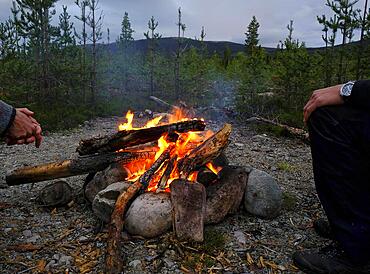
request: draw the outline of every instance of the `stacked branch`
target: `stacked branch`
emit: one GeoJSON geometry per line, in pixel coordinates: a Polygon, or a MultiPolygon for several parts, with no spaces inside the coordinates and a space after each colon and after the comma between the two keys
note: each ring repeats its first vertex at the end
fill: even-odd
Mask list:
{"type": "Polygon", "coordinates": [[[79,157],[72,159],[44,164],[35,166],[18,168],[7,173],[6,178],[7,184],[11,186],[25,184],[33,183],[60,178],[62,178],[96,172],[103,170],[109,166],[110,164],[119,162],[125,164],[155,157],[155,151],[144,151],[136,152],[130,151],[132,152],[125,152],[109,153],[79,157]]]}
{"type": "Polygon", "coordinates": [[[114,134],[82,140],[78,146],[77,151],[80,155],[84,155],[96,153],[101,153],[114,151],[158,140],[164,133],[182,133],[190,131],[203,131],[205,128],[205,122],[201,120],[189,120],[149,128],[145,128],[137,130],[126,130],[120,131],[114,134]]]}

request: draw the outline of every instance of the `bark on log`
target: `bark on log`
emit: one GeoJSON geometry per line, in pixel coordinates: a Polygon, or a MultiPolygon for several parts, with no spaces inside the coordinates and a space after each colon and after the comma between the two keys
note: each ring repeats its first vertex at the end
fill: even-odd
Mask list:
{"type": "Polygon", "coordinates": [[[183,158],[179,164],[179,170],[182,178],[187,178],[191,172],[203,166],[219,156],[228,144],[228,140],[231,133],[232,127],[230,124],[225,124],[224,127],[196,148],[191,151],[190,154],[183,158]]]}
{"type": "Polygon", "coordinates": [[[106,273],[121,273],[123,268],[122,263],[123,260],[120,255],[121,249],[121,234],[124,223],[124,214],[128,204],[133,197],[142,189],[148,186],[152,177],[158,169],[163,163],[165,161],[170,158],[170,153],[174,146],[169,146],[153,164],[143,175],[124,192],[118,196],[111,218],[109,226],[106,260],[106,273]]]}
{"type": "Polygon", "coordinates": [[[203,234],[204,224],[204,219],[206,208],[206,192],[205,188],[202,184],[195,182],[190,182],[186,180],[176,180],[172,182],[170,187],[171,191],[171,198],[174,212],[173,223],[175,233],[180,240],[200,242],[204,240],[203,234]]]}
{"type": "Polygon", "coordinates": [[[42,181],[79,175],[95,172],[103,170],[113,163],[118,162],[126,163],[133,162],[144,159],[155,157],[155,152],[118,152],[116,153],[110,153],[85,156],[59,162],[55,162],[36,166],[19,168],[11,171],[6,175],[6,183],[11,186],[38,182],[42,181]]]}
{"type": "Polygon", "coordinates": [[[301,140],[307,144],[310,144],[309,135],[306,131],[302,129],[296,128],[273,121],[265,118],[259,117],[252,117],[246,120],[247,123],[263,123],[272,125],[278,127],[282,129],[290,136],[301,140]]]}
{"type": "Polygon", "coordinates": [[[112,135],[108,135],[100,137],[95,137],[90,139],[82,140],[77,148],[77,152],[81,155],[117,151],[124,148],[147,143],[158,140],[164,133],[173,133],[177,132],[181,133],[191,131],[203,131],[205,128],[205,122],[201,120],[190,120],[164,125],[154,127],[135,130],[128,130],[120,131],[112,135]]]}

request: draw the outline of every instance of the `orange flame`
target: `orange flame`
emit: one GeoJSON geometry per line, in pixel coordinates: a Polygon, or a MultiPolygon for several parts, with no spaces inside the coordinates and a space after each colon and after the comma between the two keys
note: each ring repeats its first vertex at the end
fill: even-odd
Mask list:
{"type": "Polygon", "coordinates": [[[213,164],[213,163],[210,162],[206,164],[206,167],[211,170],[214,174],[218,175],[218,174],[222,169],[222,167],[218,167],[213,164]]]}
{"type": "MultiPolygon", "coordinates": [[[[214,132],[210,131],[204,132],[195,132],[177,133],[178,138],[175,142],[168,139],[168,134],[163,134],[159,140],[156,147],[157,151],[155,157],[137,162],[125,164],[124,167],[130,172],[126,179],[128,181],[135,181],[151,167],[151,166],[170,145],[172,143],[174,143],[174,148],[171,152],[170,158],[175,160],[172,167],[171,165],[172,170],[168,178],[167,178],[168,174],[164,177],[165,171],[170,162],[169,160],[160,167],[154,175],[149,184],[147,191],[157,191],[160,182],[165,181],[162,177],[167,179],[164,186],[161,185],[160,191],[169,192],[169,187],[172,181],[181,177],[177,167],[177,163],[194,149],[206,140],[214,132]]],[[[175,108],[168,118],[168,123],[173,123],[181,121],[191,120],[192,118],[188,117],[181,108],[175,108]]],[[[127,122],[119,125],[119,130],[135,130],[140,129],[133,126],[134,116],[133,112],[128,111],[126,115],[127,122]]],[[[162,120],[162,115],[147,122],[142,128],[148,128],[156,126],[160,124],[162,120]]],[[[195,182],[197,178],[198,172],[194,170],[187,179],[191,181],[195,182]]],[[[217,174],[221,168],[215,167],[210,163],[206,166],[217,174]]]]}

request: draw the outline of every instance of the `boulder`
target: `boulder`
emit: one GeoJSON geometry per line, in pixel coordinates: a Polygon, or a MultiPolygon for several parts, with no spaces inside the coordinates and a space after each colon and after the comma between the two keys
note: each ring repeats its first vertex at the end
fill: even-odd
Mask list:
{"type": "Polygon", "coordinates": [[[103,190],[98,193],[95,197],[92,204],[92,209],[94,213],[98,218],[106,223],[110,222],[111,217],[116,201],[118,197],[122,192],[127,190],[127,188],[132,184],[128,182],[117,182],[110,185],[103,190]]]}
{"type": "Polygon", "coordinates": [[[257,169],[253,169],[249,175],[247,186],[245,193],[245,198],[244,202],[245,208],[248,212],[256,216],[267,218],[273,218],[277,216],[280,212],[282,204],[282,191],[279,186],[276,180],[272,176],[265,172],[257,169]]]}
{"type": "Polygon", "coordinates": [[[226,166],[220,171],[219,175],[219,179],[214,183],[210,185],[206,188],[206,193],[207,197],[206,204],[205,224],[217,223],[221,222],[225,217],[226,215],[234,213],[237,211],[242,201],[247,182],[248,176],[248,169],[244,167],[232,166],[226,166]]]}
{"type": "Polygon", "coordinates": [[[68,203],[72,201],[73,197],[73,191],[66,181],[62,179],[46,186],[42,189],[36,199],[38,202],[45,206],[51,207],[55,207],[67,205],[68,203]]]}
{"type": "Polygon", "coordinates": [[[92,180],[87,182],[84,187],[84,193],[87,200],[92,203],[97,193],[104,189],[108,186],[114,183],[124,181],[128,174],[127,170],[123,166],[122,164],[117,163],[113,164],[104,170],[96,173],[92,180]]]}
{"type": "Polygon", "coordinates": [[[172,205],[169,193],[158,193],[148,192],[139,196],[133,201],[126,214],[125,219],[125,227],[128,233],[148,238],[156,237],[164,233],[172,227],[172,205]]]}

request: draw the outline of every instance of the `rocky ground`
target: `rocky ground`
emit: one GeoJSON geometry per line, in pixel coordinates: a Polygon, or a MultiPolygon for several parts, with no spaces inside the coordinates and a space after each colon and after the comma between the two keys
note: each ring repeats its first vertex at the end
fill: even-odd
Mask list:
{"type": "MultiPolygon", "coordinates": [[[[312,222],[323,214],[314,187],[309,147],[297,140],[274,137],[267,133],[257,133],[249,127],[234,123],[234,129],[229,147],[226,153],[232,165],[248,165],[266,171],[277,179],[284,192],[284,205],[280,216],[272,220],[263,220],[247,214],[242,208],[238,214],[226,218],[221,224],[206,227],[204,244],[179,243],[170,232],[156,239],[141,239],[123,233],[125,258],[124,263],[126,273],[191,273],[195,272],[214,273],[291,273],[299,271],[292,265],[291,254],[297,250],[319,247],[328,243],[316,235],[312,227],[312,222]]],[[[84,202],[81,193],[84,176],[68,178],[67,182],[73,187],[76,196],[74,202],[63,208],[45,208],[36,203],[35,198],[39,192],[47,183],[10,187],[6,187],[4,177],[7,170],[25,165],[31,165],[68,158],[74,155],[76,147],[80,139],[117,130],[117,117],[93,120],[74,130],[49,134],[40,149],[29,146],[16,146],[10,147],[0,144],[0,160],[2,164],[0,172],[0,273],[35,273],[40,272],[63,273],[103,273],[106,230],[91,212],[89,205],[84,202]]],[[[211,123],[211,127],[216,127],[218,123],[211,123]]]]}

